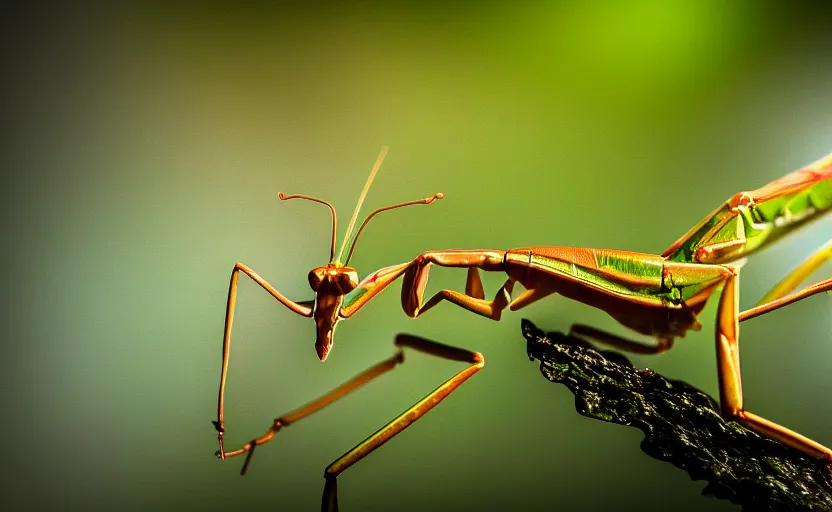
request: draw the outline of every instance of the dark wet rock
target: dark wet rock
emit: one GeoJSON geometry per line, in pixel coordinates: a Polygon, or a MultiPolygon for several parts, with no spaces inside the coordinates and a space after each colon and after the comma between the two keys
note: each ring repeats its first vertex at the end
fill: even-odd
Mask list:
{"type": "Polygon", "coordinates": [[[626,357],[611,351],[596,350],[584,341],[558,332],[544,333],[527,320],[522,320],[522,329],[530,359],[540,361],[540,370],[548,380],[565,385],[574,393],[576,410],[584,416],[638,428],[645,434],[640,448],[650,456],[687,471],[693,480],[707,480],[704,493],[742,505],[744,511],[832,511],[832,477],[825,461],[809,457],[799,451],[759,435],[734,422],[722,420],[715,399],[682,381],[669,379],[648,369],[636,368],[626,357]]]}

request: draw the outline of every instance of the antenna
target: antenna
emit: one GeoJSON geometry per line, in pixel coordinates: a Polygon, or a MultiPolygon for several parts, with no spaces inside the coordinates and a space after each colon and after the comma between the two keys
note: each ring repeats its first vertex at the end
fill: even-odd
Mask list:
{"type": "MultiPolygon", "coordinates": [[[[365,184],[356,206],[344,237],[342,245],[338,255],[337,261],[340,261],[347,243],[350,237],[351,232],[354,227],[357,216],[369,189],[388,151],[388,147],[384,145],[371,171],[367,181],[365,184]]],[[[334,243],[334,234],[333,236],[333,245],[334,243]]]]}
{"type": "Polygon", "coordinates": [[[308,200],[326,205],[330,209],[332,222],[331,247],[330,263],[334,261],[336,242],[337,218],[335,210],[331,204],[323,200],[310,196],[298,194],[290,195],[286,195],[282,192],[278,192],[278,196],[280,200],[299,199],[303,199],[308,200]]]}
{"type": "Polygon", "coordinates": [[[443,199],[444,195],[440,192],[433,195],[427,198],[413,201],[405,202],[377,209],[372,212],[362,223],[354,239],[344,265],[348,265],[356,246],[358,240],[363,230],[370,220],[377,214],[386,211],[406,206],[422,204],[429,204],[436,199],[443,199]]]}

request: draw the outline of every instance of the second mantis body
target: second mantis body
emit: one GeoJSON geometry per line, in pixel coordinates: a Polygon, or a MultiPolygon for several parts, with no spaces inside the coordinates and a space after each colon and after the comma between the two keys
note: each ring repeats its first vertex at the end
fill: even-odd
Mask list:
{"type": "Polygon", "coordinates": [[[328,206],[332,216],[332,240],[329,264],[310,270],[308,282],[315,295],[312,301],[296,302],[285,297],[250,268],[238,262],[232,271],[226,314],[217,419],[214,424],[218,432],[220,459],[247,453],[244,472],[256,447],[269,441],[281,430],[403,362],[402,348],[407,347],[469,365],[325,468],[327,482],[322,508],[335,509],[335,477],[406,428],[484,366],[482,354],[406,335],[396,337],[399,352],[316,400],[273,421],[267,432],[233,451],[224,449],[224,395],[239,272],[246,274],[286,307],[302,316],[313,318],[317,327],[316,352],[323,362],[334,344],[334,330],[339,321],[350,317],[398,278],[402,278],[401,304],[407,316],[417,317],[445,300],[484,317],[499,321],[505,309],[516,310],[555,294],[599,308],[633,331],[653,337],[657,343],[650,345],[632,341],[586,326],[573,326],[572,334],[637,353],[659,353],[672,348],[675,339],[701,327],[697,318],[711,296],[718,298],[715,336],[721,412],[724,417],[816,457],[827,459],[832,469],[832,449],[744,409],[739,352],[739,323],[823,291],[832,290],[832,277],[795,291],[806,278],[832,256],[832,240],[827,242],[776,285],[752,310],[739,310],[739,261],[832,209],[832,154],[760,188],[735,194],[659,255],[614,250],[571,247],[531,247],[507,250],[428,250],[411,261],[377,270],[360,281],[356,270],[348,266],[358,238],[369,220],[379,213],[404,206],[431,203],[442,194],[374,210],[362,223],[344,260],[343,255],[362,202],[385,153],[377,161],[356,208],[341,249],[336,258],[336,218],[334,208],[325,201],[308,196],[279,194],[281,199],[305,198],[328,206]],[[467,268],[466,291],[442,290],[425,301],[424,297],[431,265],[467,268]],[[478,270],[505,273],[508,278],[492,300],[486,300],[478,270]],[[513,296],[517,282],[526,290],[513,296]]]}

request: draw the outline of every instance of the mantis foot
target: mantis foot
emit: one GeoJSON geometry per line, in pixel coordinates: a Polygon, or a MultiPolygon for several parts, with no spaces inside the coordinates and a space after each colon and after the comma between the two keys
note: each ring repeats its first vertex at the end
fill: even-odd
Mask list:
{"type": "Polygon", "coordinates": [[[211,421],[218,433],[217,437],[219,445],[219,450],[215,451],[215,456],[223,461],[226,458],[223,446],[224,428],[222,421],[211,421]]]}

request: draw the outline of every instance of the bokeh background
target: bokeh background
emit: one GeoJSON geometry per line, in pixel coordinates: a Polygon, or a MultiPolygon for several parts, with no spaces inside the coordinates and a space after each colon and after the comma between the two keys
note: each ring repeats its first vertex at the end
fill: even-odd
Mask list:
{"type": "MultiPolygon", "coordinates": [[[[3,268],[2,436],[3,501],[12,509],[317,510],[324,466],[460,368],[417,354],[388,376],[290,428],[256,452],[247,478],[237,476],[242,459],[215,460],[215,414],[223,318],[230,269],[244,261],[292,299],[311,299],[305,273],[328,260],[329,218],[319,204],[277,201],[277,190],[325,197],[340,211],[342,233],[369,170],[383,144],[391,148],[363,211],[444,191],[446,200],[382,215],[367,230],[352,262],[363,275],[431,249],[572,245],[660,252],[733,192],[756,188],[832,150],[832,48],[828,15],[773,2],[648,2],[356,3],[298,8],[278,4],[105,7],[28,6],[4,15],[3,268]]],[[[227,443],[232,448],[263,432],[273,419],[393,353],[392,335],[404,331],[481,351],[487,368],[419,422],[340,477],[342,510],[546,510],[731,510],[732,505],[699,495],[704,484],[639,452],[640,432],[577,416],[569,391],[546,382],[526,356],[519,326],[523,316],[552,331],[581,322],[629,335],[601,311],[553,297],[495,323],[446,304],[413,321],[400,312],[398,284],[338,329],[334,351],[324,365],[315,357],[313,324],[282,307],[251,282],[241,278],[228,390],[227,443]]],[[[830,296],[820,296],[743,325],[742,356],[747,408],[831,445],[830,296]]],[[[748,308],[805,255],[830,238],[832,219],[825,219],[751,259],[742,272],[741,305],[748,308]]],[[[636,362],[716,393],[713,335],[715,303],[703,312],[703,331],[689,334],[672,352],[636,362]]],[[[464,287],[464,271],[435,269],[429,290],[464,287]]],[[[503,282],[503,275],[485,276],[489,295],[503,282]]],[[[830,275],[828,264],[813,279],[830,275]]]]}

